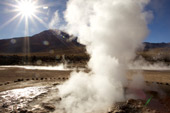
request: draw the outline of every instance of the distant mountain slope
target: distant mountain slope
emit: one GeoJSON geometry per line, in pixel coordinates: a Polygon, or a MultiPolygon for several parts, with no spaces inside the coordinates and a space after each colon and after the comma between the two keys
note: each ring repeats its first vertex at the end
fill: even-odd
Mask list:
{"type": "Polygon", "coordinates": [[[14,54],[31,53],[37,53],[46,52],[57,53],[57,52],[62,54],[65,53],[76,53],[83,52],[85,47],[77,42],[77,38],[75,38],[72,40],[69,39],[73,37],[63,31],[55,30],[47,30],[40,33],[30,37],[24,37],[8,39],[0,40],[0,54],[14,54]]]}
{"type": "Polygon", "coordinates": [[[154,49],[159,48],[170,48],[170,43],[154,43],[144,42],[144,50],[154,49]]]}
{"type": "MultiPolygon", "coordinates": [[[[74,38],[65,32],[58,30],[47,30],[33,36],[28,37],[24,37],[7,39],[0,40],[0,55],[14,55],[12,54],[19,55],[26,55],[29,53],[32,55],[46,56],[53,55],[64,55],[62,54],[68,55],[72,54],[85,55],[85,46],[80,44],[77,42],[77,38],[74,38]],[[69,39],[71,38],[72,40],[69,39]]],[[[155,60],[159,59],[170,58],[170,43],[154,43],[144,42],[144,52],[143,50],[138,52],[138,53],[147,59],[155,59],[155,60]]]]}
{"type": "Polygon", "coordinates": [[[153,43],[145,42],[144,45],[144,50],[139,52],[138,51],[138,55],[142,56],[143,57],[148,61],[151,61],[156,62],[154,61],[158,62],[161,61],[166,62],[170,62],[170,43],[153,43]]]}

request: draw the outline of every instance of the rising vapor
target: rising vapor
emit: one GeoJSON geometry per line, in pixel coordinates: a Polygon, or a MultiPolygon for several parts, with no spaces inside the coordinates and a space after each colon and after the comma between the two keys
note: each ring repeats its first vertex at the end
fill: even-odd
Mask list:
{"type": "Polygon", "coordinates": [[[54,15],[49,24],[49,28],[54,29],[52,28],[56,28],[59,24],[60,20],[60,17],[58,11],[59,10],[55,11],[54,15]]]}
{"type": "Polygon", "coordinates": [[[87,73],[83,72],[72,72],[71,78],[59,87],[59,94],[62,98],[61,105],[67,113],[79,113],[106,112],[109,107],[116,102],[121,101],[125,99],[123,87],[127,84],[125,74],[127,65],[130,60],[134,58],[135,52],[140,45],[143,40],[148,34],[147,23],[148,13],[144,11],[144,7],[149,3],[149,0],[69,0],[67,4],[67,8],[64,13],[67,24],[66,28],[69,33],[79,36],[79,42],[86,45],[87,52],[90,54],[90,60],[88,63],[88,67],[91,71],[87,73]]]}

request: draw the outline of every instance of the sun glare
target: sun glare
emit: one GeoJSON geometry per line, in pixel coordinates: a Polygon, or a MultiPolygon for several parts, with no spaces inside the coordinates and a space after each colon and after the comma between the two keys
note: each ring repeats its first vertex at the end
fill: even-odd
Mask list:
{"type": "Polygon", "coordinates": [[[17,11],[22,14],[22,15],[26,17],[30,17],[34,15],[36,12],[37,7],[36,6],[35,2],[33,2],[29,0],[30,1],[26,0],[25,0],[18,2],[17,11]]]}
{"type": "Polygon", "coordinates": [[[10,9],[9,12],[14,12],[17,14],[11,18],[6,22],[2,25],[1,24],[0,29],[4,28],[6,26],[10,23],[19,18],[19,20],[17,24],[16,22],[16,27],[18,27],[24,19],[25,27],[25,35],[29,36],[29,26],[30,22],[36,26],[36,21],[37,21],[43,25],[44,27],[48,28],[48,25],[44,22],[43,18],[41,18],[37,15],[42,14],[40,15],[45,14],[45,15],[47,14],[42,11],[44,11],[49,8],[48,7],[46,4],[42,4],[42,3],[38,1],[40,0],[12,0],[4,3],[6,4],[4,5],[8,5],[6,6],[11,7],[11,11],[10,9]]]}

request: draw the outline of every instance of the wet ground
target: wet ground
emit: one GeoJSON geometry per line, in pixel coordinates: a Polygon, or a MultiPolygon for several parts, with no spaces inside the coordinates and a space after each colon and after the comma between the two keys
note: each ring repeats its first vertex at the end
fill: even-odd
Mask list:
{"type": "Polygon", "coordinates": [[[32,102],[34,98],[43,93],[44,93],[48,92],[49,88],[45,86],[39,86],[34,87],[29,87],[17,89],[9,90],[1,92],[0,93],[0,101],[1,105],[0,105],[1,107],[0,112],[10,112],[15,111],[19,109],[21,109],[27,106],[29,102],[32,102]]]}
{"type": "Polygon", "coordinates": [[[55,107],[52,107],[56,104],[49,104],[53,101],[57,99],[57,96],[55,98],[51,98],[52,95],[57,95],[58,90],[57,91],[56,85],[58,85],[58,83],[54,83],[53,85],[39,86],[32,87],[28,87],[16,89],[9,90],[1,92],[0,93],[0,113],[39,113],[43,111],[45,113],[45,112],[48,113],[52,111],[54,111],[55,107]]]}

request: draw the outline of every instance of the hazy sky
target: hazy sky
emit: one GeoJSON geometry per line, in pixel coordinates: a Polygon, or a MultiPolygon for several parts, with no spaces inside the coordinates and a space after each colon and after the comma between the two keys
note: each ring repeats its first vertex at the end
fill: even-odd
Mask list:
{"type": "MultiPolygon", "coordinates": [[[[37,0],[37,6],[40,6],[37,10],[41,12],[42,13],[34,13],[37,17],[29,18],[28,19],[28,35],[33,35],[38,33],[44,30],[46,30],[50,28],[54,28],[58,29],[60,25],[64,24],[63,17],[63,11],[65,10],[66,6],[67,0],[37,0]],[[56,23],[57,19],[59,23],[56,23]]],[[[150,4],[146,7],[146,10],[150,10],[153,14],[153,18],[148,25],[150,32],[149,36],[147,37],[145,41],[154,42],[170,42],[170,0],[151,0],[150,4]]],[[[20,37],[25,36],[25,18],[23,18],[20,22],[21,16],[16,17],[18,18],[12,19],[19,13],[17,12],[11,11],[17,9],[11,5],[13,5],[17,6],[17,3],[13,0],[0,0],[0,39],[10,38],[15,37],[20,37]]]]}

